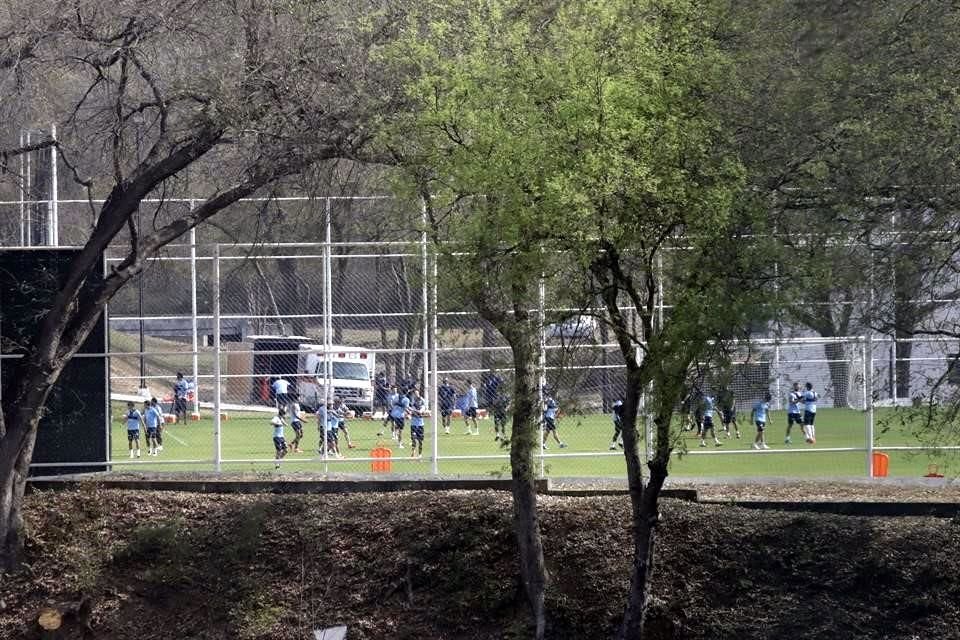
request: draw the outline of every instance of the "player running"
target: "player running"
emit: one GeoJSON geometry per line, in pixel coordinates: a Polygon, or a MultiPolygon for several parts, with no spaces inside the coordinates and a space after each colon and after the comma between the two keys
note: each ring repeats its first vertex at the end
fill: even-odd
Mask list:
{"type": "Polygon", "coordinates": [[[805,390],[802,395],[804,405],[803,422],[803,430],[807,444],[816,444],[815,422],[817,407],[817,402],[819,398],[819,394],[814,391],[811,382],[805,383],[805,390]]]}
{"type": "Polygon", "coordinates": [[[422,458],[422,453],[424,437],[424,403],[423,399],[415,389],[411,393],[412,399],[410,403],[410,407],[411,419],[410,423],[411,435],[411,452],[410,457],[422,458]]]}
{"type": "Polygon", "coordinates": [[[612,415],[614,430],[612,439],[608,450],[616,450],[618,446],[622,448],[622,423],[623,401],[618,399],[612,404],[612,415]]]}
{"type": "Polygon", "coordinates": [[[349,449],[355,448],[355,444],[351,440],[348,428],[347,417],[348,408],[340,397],[335,397],[332,409],[338,419],[337,429],[338,431],[338,444],[339,442],[339,433],[342,433],[349,449]]]}
{"type": "Polygon", "coordinates": [[[392,415],[394,405],[399,401],[399,394],[397,386],[395,385],[390,387],[390,391],[387,397],[387,405],[380,431],[377,432],[378,437],[383,437],[384,429],[389,422],[391,426],[391,434],[395,437],[394,421],[392,415]]]}
{"type": "Polygon", "coordinates": [[[396,394],[395,399],[390,411],[390,417],[392,421],[392,427],[393,437],[398,443],[400,449],[404,448],[402,440],[403,433],[407,411],[410,405],[410,399],[405,395],[396,394]]]}
{"type": "Polygon", "coordinates": [[[477,390],[472,381],[468,380],[468,389],[466,395],[466,401],[464,413],[463,413],[466,431],[464,435],[479,435],[479,427],[477,421],[477,414],[479,406],[477,390]],[[472,431],[470,426],[471,420],[473,427],[472,431]]]}
{"type": "Polygon", "coordinates": [[[708,393],[702,396],[702,413],[703,411],[701,434],[700,447],[706,447],[706,439],[708,430],[713,438],[716,447],[722,446],[721,442],[716,436],[713,418],[714,418],[716,398],[708,393]]]}
{"type": "Polygon", "coordinates": [[[284,419],[286,412],[285,408],[281,406],[277,410],[277,414],[272,418],[271,423],[273,430],[273,441],[275,448],[275,461],[276,459],[275,469],[280,470],[280,461],[286,456],[288,449],[285,441],[284,434],[285,423],[284,419]]]}
{"type": "Polygon", "coordinates": [[[799,408],[803,397],[799,383],[795,382],[788,396],[788,401],[787,418],[788,422],[786,430],[785,444],[791,444],[791,430],[794,423],[805,432],[799,408]]]}
{"type": "Polygon", "coordinates": [[[137,410],[134,402],[127,402],[127,412],[125,417],[128,437],[128,446],[130,454],[130,458],[139,458],[141,454],[140,451],[140,435],[141,427],[146,428],[143,416],[139,410],[137,410]]]}
{"type": "Polygon", "coordinates": [[[455,388],[450,384],[448,379],[444,378],[442,383],[437,390],[437,395],[443,428],[445,434],[449,434],[451,425],[451,416],[455,406],[456,392],[455,388]]]}
{"type": "Polygon", "coordinates": [[[295,436],[289,448],[292,453],[302,453],[302,449],[299,446],[304,434],[302,409],[295,395],[290,405],[291,413],[290,415],[291,421],[290,425],[294,432],[295,436]]]}
{"type": "Polygon", "coordinates": [[[770,449],[766,443],[764,433],[770,408],[771,395],[768,391],[764,396],[764,399],[755,403],[752,408],[751,417],[756,426],[757,432],[753,445],[753,449],[770,449]]]}
{"type": "Polygon", "coordinates": [[[507,442],[506,430],[507,416],[507,412],[509,404],[509,396],[498,389],[492,400],[492,405],[495,434],[495,441],[507,442]]]}
{"type": "Polygon", "coordinates": [[[547,396],[545,403],[545,409],[543,415],[544,427],[543,434],[542,449],[548,449],[547,444],[548,435],[552,434],[554,439],[560,448],[566,448],[567,445],[559,439],[557,432],[557,426],[556,422],[559,409],[558,402],[551,396],[547,396]]]}
{"type": "Polygon", "coordinates": [[[736,401],[733,392],[728,389],[724,388],[718,393],[717,400],[717,405],[720,411],[722,424],[723,424],[725,434],[728,439],[731,437],[731,425],[733,428],[737,439],[742,438],[737,420],[736,401]]]}

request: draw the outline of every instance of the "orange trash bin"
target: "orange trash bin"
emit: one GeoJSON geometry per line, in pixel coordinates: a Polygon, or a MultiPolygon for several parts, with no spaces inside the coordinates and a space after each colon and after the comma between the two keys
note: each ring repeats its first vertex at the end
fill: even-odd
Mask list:
{"type": "Polygon", "coordinates": [[[392,466],[391,459],[392,455],[392,451],[379,442],[377,446],[371,452],[370,456],[376,460],[371,461],[371,471],[375,473],[387,473],[391,472],[392,466]]]}
{"type": "Polygon", "coordinates": [[[872,457],[873,477],[887,477],[889,466],[889,457],[887,454],[879,452],[873,452],[872,457]]]}

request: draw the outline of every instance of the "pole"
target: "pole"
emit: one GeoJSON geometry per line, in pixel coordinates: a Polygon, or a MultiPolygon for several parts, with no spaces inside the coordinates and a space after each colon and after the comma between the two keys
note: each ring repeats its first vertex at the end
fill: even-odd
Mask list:
{"type": "MultiPolygon", "coordinates": [[[[20,169],[20,178],[18,191],[19,193],[19,246],[25,246],[25,219],[26,207],[25,202],[28,198],[26,191],[26,156],[29,154],[21,154],[19,159],[20,169]]],[[[20,147],[24,146],[25,136],[23,130],[21,130],[19,140],[20,147]]]]}
{"type": "Polygon", "coordinates": [[[213,343],[214,408],[213,422],[214,426],[214,471],[221,472],[221,366],[220,362],[221,354],[220,307],[220,245],[215,243],[213,255],[212,301],[213,311],[213,343]]]}
{"type": "Polygon", "coordinates": [[[538,443],[539,461],[539,474],[541,478],[545,476],[545,461],[543,449],[544,435],[544,423],[542,417],[542,413],[544,405],[544,388],[546,384],[546,347],[545,324],[545,277],[541,275],[538,290],[538,332],[539,352],[538,356],[540,373],[539,378],[538,393],[539,405],[538,410],[541,414],[539,421],[539,439],[538,443]]]}
{"type": "MultiPolygon", "coordinates": [[[[144,325],[144,302],[143,279],[143,273],[142,269],[137,278],[138,284],[138,313],[139,319],[138,323],[139,331],[139,394],[145,397],[149,396],[145,379],[145,361],[144,356],[145,348],[144,325]]],[[[136,153],[137,162],[139,165],[141,152],[141,140],[140,123],[135,121],[136,127],[136,153]]],[[[136,228],[138,239],[142,236],[142,208],[138,205],[136,211],[137,215],[136,228]]]]}
{"type": "MultiPolygon", "coordinates": [[[[332,348],[332,263],[331,255],[332,247],[331,201],[329,197],[325,199],[325,244],[323,253],[324,273],[324,351],[325,399],[328,412],[332,404],[333,394],[332,384],[333,380],[331,356],[332,348]]],[[[324,474],[329,472],[328,457],[328,451],[324,432],[323,456],[324,460],[324,474]]]]}
{"type": "MultiPolygon", "coordinates": [[[[32,210],[33,204],[26,205],[25,232],[24,242],[21,242],[22,246],[33,246],[32,235],[32,210]]],[[[32,187],[32,154],[28,153],[25,160],[26,164],[26,174],[25,183],[27,200],[33,200],[32,187]]],[[[26,133],[26,145],[30,145],[31,141],[31,133],[29,129],[26,133]]]]}
{"type": "MultiPolygon", "coordinates": [[[[48,207],[48,240],[47,245],[56,247],[59,246],[59,239],[58,228],[59,224],[58,205],[58,157],[56,144],[50,147],[51,153],[51,188],[50,201],[48,207]]],[[[57,129],[55,123],[51,125],[51,140],[57,141],[57,129]]]]}
{"type": "Polygon", "coordinates": [[[431,407],[433,411],[432,461],[432,471],[433,475],[439,475],[439,431],[441,419],[439,415],[438,389],[439,383],[438,340],[438,262],[435,252],[432,257],[432,281],[431,285],[432,297],[430,308],[432,329],[431,340],[432,386],[431,392],[432,398],[431,407]]]}
{"type": "Polygon", "coordinates": [[[866,413],[865,423],[866,435],[866,448],[867,454],[866,465],[867,477],[873,477],[874,428],[874,411],[872,387],[873,373],[873,359],[872,334],[868,331],[863,344],[863,384],[866,413]]]}
{"type": "MultiPolygon", "coordinates": [[[[199,415],[199,389],[198,344],[198,323],[197,316],[198,312],[197,295],[196,228],[192,227],[189,234],[191,269],[191,327],[192,349],[192,370],[194,385],[194,413],[199,415]]],[[[191,212],[194,207],[194,201],[190,200],[188,205],[191,212]]]]}

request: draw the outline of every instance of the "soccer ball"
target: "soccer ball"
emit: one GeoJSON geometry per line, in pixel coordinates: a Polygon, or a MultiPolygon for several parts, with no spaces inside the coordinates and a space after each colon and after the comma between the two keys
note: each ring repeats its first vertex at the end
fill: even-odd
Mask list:
{"type": "Polygon", "coordinates": [[[806,442],[809,444],[815,444],[815,442],[816,442],[814,438],[806,438],[806,442]]]}

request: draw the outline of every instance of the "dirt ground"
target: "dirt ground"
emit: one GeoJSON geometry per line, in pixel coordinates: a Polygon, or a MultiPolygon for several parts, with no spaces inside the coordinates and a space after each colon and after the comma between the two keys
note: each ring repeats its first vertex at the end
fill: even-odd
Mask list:
{"type": "MultiPolygon", "coordinates": [[[[348,624],[350,640],[398,638],[433,640],[529,637],[526,612],[518,600],[509,493],[500,492],[429,492],[300,496],[200,494],[106,490],[92,486],[73,491],[41,492],[28,496],[26,563],[21,573],[0,576],[0,638],[37,638],[34,621],[45,604],[68,612],[63,638],[304,639],[319,625],[348,624]]],[[[946,518],[875,518],[785,513],[665,500],[660,530],[651,622],[655,639],[760,638],[957,638],[960,625],[960,523],[946,518]]],[[[610,638],[619,618],[629,578],[629,504],[624,496],[586,498],[541,496],[542,531],[552,580],[548,601],[550,639],[610,638]]]]}

